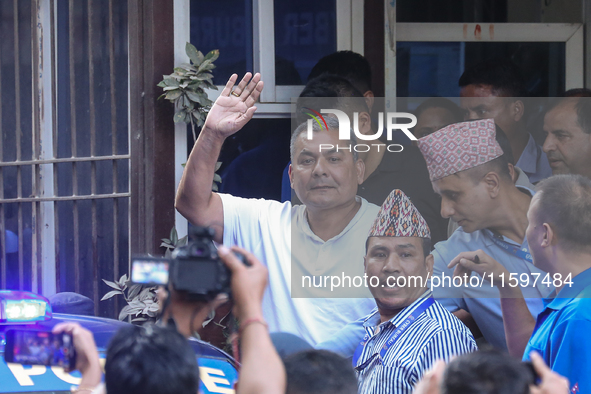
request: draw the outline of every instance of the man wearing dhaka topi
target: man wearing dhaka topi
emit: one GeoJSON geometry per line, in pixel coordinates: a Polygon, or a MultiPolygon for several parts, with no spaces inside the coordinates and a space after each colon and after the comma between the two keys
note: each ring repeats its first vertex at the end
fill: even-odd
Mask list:
{"type": "Polygon", "coordinates": [[[431,236],[427,223],[407,196],[399,189],[392,191],[382,206],[369,233],[364,260],[365,272],[369,280],[371,292],[378,306],[362,323],[366,334],[358,345],[353,357],[353,365],[358,373],[360,393],[411,393],[414,386],[438,359],[448,360],[453,356],[478,350],[476,344],[468,328],[435,300],[428,288],[428,280],[433,268],[433,256],[429,255],[431,236]]]}

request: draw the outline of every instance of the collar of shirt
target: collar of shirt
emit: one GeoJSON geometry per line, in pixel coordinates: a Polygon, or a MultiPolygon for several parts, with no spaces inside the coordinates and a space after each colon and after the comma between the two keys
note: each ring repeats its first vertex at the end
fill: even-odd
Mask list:
{"type": "MultiPolygon", "coordinates": [[[[341,233],[326,241],[326,243],[330,242],[335,240],[339,238],[352,228],[362,217],[365,213],[369,203],[363,198],[359,196],[355,196],[356,201],[360,203],[361,205],[359,209],[355,215],[341,233]]],[[[307,209],[301,209],[296,213],[301,216],[298,221],[298,222],[302,224],[302,232],[312,239],[316,241],[321,243],[325,243],[322,239],[317,236],[311,229],[307,217],[307,209]]]]}
{"type": "Polygon", "coordinates": [[[544,303],[547,308],[555,310],[563,309],[572,299],[576,297],[587,288],[591,286],[591,268],[580,273],[572,279],[572,285],[565,285],[556,296],[555,290],[548,296],[550,297],[544,299],[544,303]]]}
{"type": "MultiPolygon", "coordinates": [[[[363,325],[367,332],[371,334],[375,335],[374,328],[383,325],[384,329],[390,326],[398,327],[401,323],[405,321],[408,316],[413,313],[416,308],[421,304],[421,302],[427,298],[432,297],[432,292],[428,289],[417,299],[413,303],[406,307],[401,310],[398,314],[388,321],[380,324],[380,317],[379,310],[377,309],[367,317],[364,321],[363,325]]],[[[381,328],[380,332],[384,330],[381,328]]]]}
{"type": "MultiPolygon", "coordinates": [[[[487,228],[482,230],[481,230],[489,236],[485,238],[484,242],[488,247],[494,243],[490,237],[494,237],[505,242],[522,248],[522,250],[525,249],[524,251],[528,251],[528,245],[525,236],[523,241],[520,246],[514,241],[500,234],[494,232],[487,228]]],[[[533,197],[533,196],[537,192],[527,187],[519,185],[516,185],[517,188],[533,197]]]]}
{"type": "Polygon", "coordinates": [[[515,165],[524,171],[527,175],[533,174],[537,172],[537,168],[538,158],[540,155],[540,147],[536,143],[531,134],[529,134],[528,142],[524,150],[515,165]]]}

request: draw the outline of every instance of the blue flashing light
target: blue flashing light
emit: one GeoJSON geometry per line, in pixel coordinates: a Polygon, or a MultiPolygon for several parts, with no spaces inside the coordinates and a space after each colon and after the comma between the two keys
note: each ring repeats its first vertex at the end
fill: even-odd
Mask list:
{"type": "Polygon", "coordinates": [[[51,307],[49,302],[45,297],[30,292],[18,291],[0,291],[0,325],[5,324],[21,324],[34,323],[39,321],[43,321],[51,319],[52,315],[51,307]]]}

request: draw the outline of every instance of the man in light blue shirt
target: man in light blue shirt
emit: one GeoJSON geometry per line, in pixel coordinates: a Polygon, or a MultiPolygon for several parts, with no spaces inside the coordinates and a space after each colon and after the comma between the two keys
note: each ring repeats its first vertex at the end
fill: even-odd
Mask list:
{"type": "Polygon", "coordinates": [[[540,280],[552,282],[556,289],[544,302],[545,308],[535,319],[529,317],[527,305],[519,287],[499,287],[501,278],[509,273],[499,262],[480,251],[463,253],[454,260],[460,272],[473,271],[494,281],[503,296],[502,309],[509,352],[528,361],[532,351],[537,351],[552,370],[569,379],[571,393],[588,393],[591,389],[591,341],[588,336],[591,331],[591,180],[579,175],[558,175],[543,181],[539,184],[539,192],[533,197],[528,213],[529,224],[526,233],[534,263],[538,268],[548,271],[548,276],[540,280]]]}
{"type": "Polygon", "coordinates": [[[507,157],[496,139],[496,127],[493,119],[451,125],[419,140],[419,146],[426,160],[434,190],[442,197],[441,215],[450,218],[461,226],[448,240],[437,244],[432,252],[435,260],[432,284],[435,297],[467,323],[473,319],[487,341],[496,348],[506,348],[499,291],[494,287],[475,278],[466,287],[458,281],[452,283],[444,277],[453,277],[453,268],[447,267],[457,255],[466,251],[482,250],[502,263],[514,277],[522,279],[523,289],[531,315],[536,316],[543,308],[541,298],[547,295],[550,289],[535,278],[546,273],[533,265],[525,235],[527,224],[527,211],[534,191],[523,188],[517,188],[513,182],[507,157]]]}

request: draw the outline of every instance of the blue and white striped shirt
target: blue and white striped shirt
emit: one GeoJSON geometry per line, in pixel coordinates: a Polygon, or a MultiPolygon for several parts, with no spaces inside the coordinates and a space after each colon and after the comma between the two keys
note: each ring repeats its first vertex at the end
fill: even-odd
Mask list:
{"type": "MultiPolygon", "coordinates": [[[[449,360],[452,356],[477,351],[477,346],[468,328],[440,304],[436,300],[428,309],[418,316],[387,351],[383,359],[378,356],[365,368],[358,373],[360,394],[393,394],[412,393],[414,386],[438,359],[449,360]]],[[[375,354],[380,352],[386,342],[398,326],[428,297],[432,297],[431,291],[427,291],[418,299],[410,305],[399,312],[395,317],[388,321],[380,324],[380,317],[377,308],[367,317],[363,325],[370,338],[366,343],[356,365],[360,366],[375,354]]]]}

